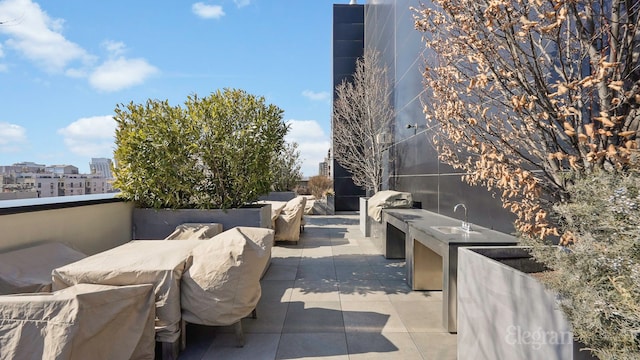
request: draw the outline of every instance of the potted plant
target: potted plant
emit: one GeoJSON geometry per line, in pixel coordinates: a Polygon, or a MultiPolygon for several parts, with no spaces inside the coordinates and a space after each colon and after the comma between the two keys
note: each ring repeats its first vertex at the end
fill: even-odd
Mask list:
{"type": "Polygon", "coordinates": [[[134,238],[161,238],[182,222],[219,222],[226,228],[240,225],[270,227],[270,210],[268,206],[250,207],[260,195],[268,192],[273,181],[270,163],[282,151],[288,127],[282,120],[283,111],[275,105],[265,103],[265,99],[237,89],[223,89],[201,98],[196,95],[189,96],[182,107],[169,105],[168,101],[150,100],[143,104],[117,105],[115,118],[117,125],[115,143],[114,187],[120,189],[123,198],[134,202],[134,238]],[[255,214],[247,217],[247,212],[255,214]]]}

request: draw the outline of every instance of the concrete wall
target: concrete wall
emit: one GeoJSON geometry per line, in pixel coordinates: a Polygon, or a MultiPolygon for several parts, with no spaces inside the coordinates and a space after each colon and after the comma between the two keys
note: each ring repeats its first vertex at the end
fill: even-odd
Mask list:
{"type": "Polygon", "coordinates": [[[521,249],[514,247],[506,248],[476,247],[478,248],[460,248],[458,255],[457,315],[458,335],[458,359],[490,360],[497,359],[535,359],[558,360],[572,359],[577,360],[593,359],[588,352],[578,352],[579,346],[574,343],[570,325],[557,305],[555,294],[547,290],[540,282],[524,271],[532,271],[532,263],[521,249]],[[511,263],[511,267],[493,258],[501,258],[501,261],[511,263]]]}
{"type": "Polygon", "coordinates": [[[74,206],[54,209],[26,211],[9,214],[0,215],[0,252],[27,247],[31,245],[46,242],[62,242],[77,250],[89,255],[106,250],[125,243],[131,240],[133,203],[119,202],[110,202],[79,206],[74,206]]]}

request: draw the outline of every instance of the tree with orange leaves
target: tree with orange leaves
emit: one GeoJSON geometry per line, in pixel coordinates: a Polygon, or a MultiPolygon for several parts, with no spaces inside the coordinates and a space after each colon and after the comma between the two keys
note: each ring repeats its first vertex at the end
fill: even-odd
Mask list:
{"type": "Polygon", "coordinates": [[[432,56],[428,57],[424,75],[428,98],[424,111],[428,120],[439,124],[444,135],[436,139],[441,160],[466,173],[465,180],[472,185],[483,185],[500,194],[504,205],[517,215],[516,228],[521,232],[542,238],[559,232],[547,217],[552,204],[567,197],[567,170],[585,174],[597,168],[612,171],[624,171],[637,153],[640,116],[640,0],[584,1],[580,0],[435,0],[429,5],[415,10],[415,29],[425,33],[424,41],[432,56]]]}

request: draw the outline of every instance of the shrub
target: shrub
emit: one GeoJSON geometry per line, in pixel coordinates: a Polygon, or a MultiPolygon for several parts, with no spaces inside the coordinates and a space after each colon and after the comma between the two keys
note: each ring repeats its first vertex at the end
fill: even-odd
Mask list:
{"type": "Polygon", "coordinates": [[[332,191],[333,184],[331,179],[325,176],[317,175],[309,178],[308,185],[309,190],[314,197],[318,199],[322,198],[328,193],[332,191]]]}
{"type": "Polygon", "coordinates": [[[533,246],[535,258],[554,270],[544,276],[543,281],[560,295],[560,304],[563,311],[572,324],[574,335],[589,347],[594,354],[602,359],[640,359],[640,258],[640,173],[633,171],[618,173],[608,173],[601,171],[592,175],[575,178],[569,189],[570,200],[554,206],[553,214],[565,236],[572,239],[564,239],[567,244],[558,251],[557,247],[544,246],[537,240],[526,238],[528,244],[533,246]]]}
{"type": "Polygon", "coordinates": [[[282,149],[288,128],[282,120],[283,111],[275,105],[265,104],[265,99],[236,89],[223,89],[203,98],[193,95],[188,97],[183,108],[169,105],[168,101],[149,100],[144,104],[117,105],[115,119],[117,124],[114,155],[116,164],[114,186],[120,189],[123,198],[133,201],[140,207],[163,208],[226,208],[238,207],[254,201],[262,194],[269,192],[274,178],[269,165],[282,149]]]}

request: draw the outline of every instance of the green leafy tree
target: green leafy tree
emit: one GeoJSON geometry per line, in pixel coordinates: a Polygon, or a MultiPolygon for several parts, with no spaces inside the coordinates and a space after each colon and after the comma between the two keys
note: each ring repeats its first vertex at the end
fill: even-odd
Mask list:
{"type": "Polygon", "coordinates": [[[290,143],[286,143],[284,147],[273,161],[271,168],[273,172],[274,179],[272,187],[272,191],[290,191],[294,189],[302,178],[301,170],[300,153],[298,149],[298,143],[294,142],[290,143]]]}
{"type": "Polygon", "coordinates": [[[282,150],[288,127],[282,120],[283,111],[275,105],[265,103],[265,99],[237,89],[223,89],[201,98],[196,95],[189,96],[182,107],[169,105],[168,101],[149,100],[144,104],[118,105],[115,110],[117,126],[115,144],[114,187],[119,188],[123,197],[136,202],[137,206],[155,208],[225,208],[239,207],[258,199],[259,195],[269,192],[273,179],[270,165],[282,150]]]}

